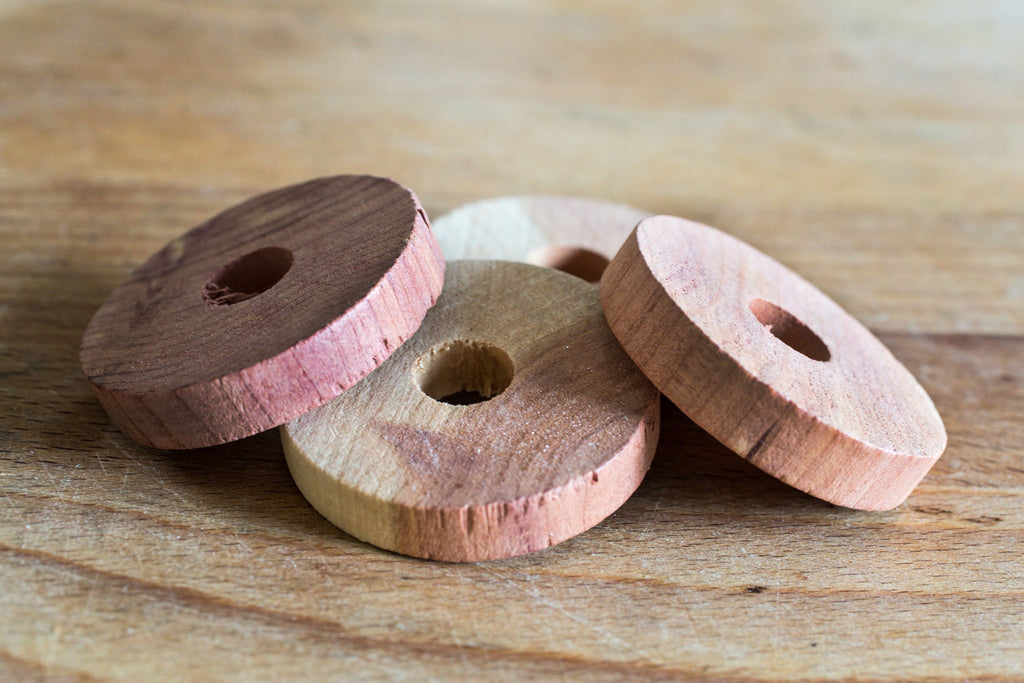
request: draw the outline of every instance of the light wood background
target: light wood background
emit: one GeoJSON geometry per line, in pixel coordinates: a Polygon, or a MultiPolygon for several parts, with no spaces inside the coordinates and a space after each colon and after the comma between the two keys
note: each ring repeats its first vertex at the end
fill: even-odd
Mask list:
{"type": "Polygon", "coordinates": [[[1024,673],[1024,142],[1024,14],[1019,2],[894,2],[484,3],[29,1],[0,3],[0,668],[7,677],[342,677],[616,678],[642,676],[720,679],[1019,679],[1024,673]],[[548,551],[509,561],[458,566],[405,559],[357,542],[318,517],[288,478],[276,432],[202,452],[166,453],[134,446],[112,426],[78,370],[76,345],[91,314],[129,270],[172,237],[245,196],[310,177],[345,172],[386,174],[414,188],[433,216],[474,198],[543,191],[587,195],[711,222],[761,248],[808,277],[873,328],[929,389],[949,428],[949,451],[904,506],[884,514],[837,509],[781,485],[722,448],[666,404],[663,443],[647,481],[622,509],[595,529],[548,551]]]}

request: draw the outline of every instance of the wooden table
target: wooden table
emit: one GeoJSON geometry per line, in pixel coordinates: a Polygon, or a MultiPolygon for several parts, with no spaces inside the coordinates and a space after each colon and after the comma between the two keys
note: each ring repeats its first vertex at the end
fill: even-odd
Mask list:
{"type": "Polygon", "coordinates": [[[1024,678],[1024,70],[1024,17],[1014,2],[828,3],[808,2],[605,4],[361,2],[14,2],[0,3],[0,492],[0,666],[5,677],[218,678],[352,677],[517,679],[525,675],[595,679],[636,676],[758,679],[1024,678]],[[170,454],[134,446],[113,427],[78,371],[77,344],[91,313],[133,266],[178,233],[245,196],[306,178],[341,172],[385,174],[414,187],[433,216],[472,199],[512,193],[565,193],[600,197],[710,222],[758,246],[808,277],[873,328],[932,393],[950,433],[948,452],[904,506],[885,514],[834,508],[778,483],[725,450],[667,405],[662,445],[646,483],[620,511],[584,535],[544,552],[513,560],[461,566],[410,560],[359,543],[322,520],[297,493],[274,432],[218,448],[170,454]]]}

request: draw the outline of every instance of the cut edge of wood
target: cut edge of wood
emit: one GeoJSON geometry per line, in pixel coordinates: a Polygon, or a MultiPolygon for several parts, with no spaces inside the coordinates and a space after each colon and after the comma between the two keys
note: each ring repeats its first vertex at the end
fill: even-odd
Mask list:
{"type": "MultiPolygon", "coordinates": [[[[673,404],[715,439],[769,475],[798,490],[838,506],[867,511],[892,510],[904,502],[944,452],[948,437],[943,426],[942,449],[930,456],[896,452],[859,440],[822,421],[745,370],[701,331],[672,301],[663,285],[653,276],[639,247],[636,227],[606,270],[600,284],[601,303],[610,327],[628,354],[673,404]],[[686,381],[687,375],[698,374],[726,377],[741,373],[757,396],[746,400],[768,414],[755,420],[768,426],[755,431],[743,428],[743,421],[732,430],[717,427],[711,413],[733,410],[710,401],[686,381]],[[681,343],[672,345],[668,358],[646,353],[638,334],[645,338],[664,329],[672,330],[681,343]],[[654,306],[631,328],[619,312],[638,305],[642,301],[654,306]],[[885,486],[874,486],[884,480],[885,486]]],[[[939,415],[929,395],[930,407],[939,415]]]]}
{"type": "Polygon", "coordinates": [[[154,448],[176,450],[207,447],[241,439],[278,426],[336,397],[378,367],[417,330],[428,310],[436,303],[444,283],[445,261],[419,200],[413,191],[406,188],[417,210],[413,228],[401,253],[382,278],[360,300],[325,327],[287,349],[252,366],[241,369],[206,383],[199,383],[165,391],[142,393],[107,389],[82,370],[96,396],[121,431],[135,442],[154,448]],[[261,396],[250,389],[270,374],[295,383],[301,377],[308,390],[298,392],[307,400],[295,404],[293,391],[270,391],[261,396]],[[360,331],[367,320],[377,320],[382,314],[403,322],[402,328],[374,337],[368,345],[360,331]],[[306,361],[316,359],[318,379],[308,377],[306,361]],[[235,387],[249,387],[245,401],[239,401],[235,387]],[[338,353],[352,346],[360,346],[361,354],[338,353]],[[336,392],[322,393],[323,384],[336,387],[336,392]],[[213,422],[202,417],[212,412],[219,416],[213,422]]]}
{"type": "Polygon", "coordinates": [[[474,506],[430,508],[400,504],[345,487],[343,498],[334,487],[329,495],[320,494],[321,482],[330,476],[304,455],[283,426],[279,431],[287,465],[299,490],[315,510],[342,531],[362,541],[382,549],[422,559],[458,563],[505,559],[546,549],[589,530],[619,509],[639,487],[649,470],[657,448],[660,430],[660,400],[659,396],[651,403],[631,436],[618,452],[599,466],[551,490],[513,500],[474,506]]]}

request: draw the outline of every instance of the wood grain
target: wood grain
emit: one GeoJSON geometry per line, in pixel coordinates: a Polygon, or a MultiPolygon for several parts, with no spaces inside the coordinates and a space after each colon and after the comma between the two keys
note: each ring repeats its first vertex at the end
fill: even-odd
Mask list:
{"type": "Polygon", "coordinates": [[[443,252],[448,259],[494,259],[527,262],[564,271],[592,282],[597,282],[607,265],[635,225],[651,213],[630,206],[580,197],[550,196],[518,196],[493,198],[470,203],[443,215],[434,221],[433,230],[443,252]]]}
{"type": "Polygon", "coordinates": [[[714,228],[676,217],[656,216],[641,221],[605,271],[600,287],[602,305],[612,331],[637,365],[670,400],[711,435],[761,469],[784,482],[831,503],[864,510],[888,510],[901,504],[942,454],[948,436],[929,396],[915,379],[867,329],[806,280],[756,249],[714,228]]]}
{"type": "Polygon", "coordinates": [[[300,490],[321,514],[347,532],[378,547],[429,559],[464,562],[504,558],[544,549],[587,530],[614,512],[636,490],[650,466],[659,432],[659,393],[626,355],[608,328],[595,288],[567,274],[527,264],[498,261],[450,261],[443,291],[418,332],[376,371],[339,398],[286,424],[280,431],[288,466],[300,490]],[[478,395],[472,405],[450,405],[452,394],[471,391],[478,395]]]}
{"type": "Polygon", "coordinates": [[[223,212],[170,242],[135,270],[108,298],[91,320],[81,342],[81,365],[103,406],[126,435],[144,445],[170,449],[195,448],[224,443],[270,429],[333,398],[372,371],[417,329],[427,309],[437,300],[443,280],[444,262],[415,194],[393,181],[367,176],[336,176],[307,182],[262,194],[223,212]]]}
{"type": "Polygon", "coordinates": [[[617,4],[345,2],[233,3],[205,0],[181,6],[144,0],[28,2],[0,2],[0,564],[0,678],[160,679],[347,678],[603,679],[1016,681],[1024,668],[1022,598],[1024,391],[1024,137],[1021,102],[1024,24],[1013,2],[821,3],[805,0],[617,4]],[[431,216],[485,196],[547,193],[600,197],[715,224],[801,273],[874,331],[931,394],[949,432],[948,449],[903,506],[885,513],[863,513],[834,507],[781,484],[724,448],[664,402],[662,435],[652,469],[634,496],[607,521],[541,554],[466,565],[420,562],[375,549],[338,531],[311,508],[292,483],[274,432],[204,450],[162,453],[133,444],[113,426],[80,373],[76,348],[92,313],[135,266],[188,227],[266,189],[343,172],[375,172],[413,186],[431,216]]]}

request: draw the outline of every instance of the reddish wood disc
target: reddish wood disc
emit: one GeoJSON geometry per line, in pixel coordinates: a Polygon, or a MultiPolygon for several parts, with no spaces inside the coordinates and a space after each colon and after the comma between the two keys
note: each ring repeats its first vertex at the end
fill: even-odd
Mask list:
{"type": "Polygon", "coordinates": [[[619,346],[604,320],[596,287],[564,273],[527,264],[493,261],[450,261],[444,291],[418,332],[375,372],[339,398],[286,424],[281,430],[287,462],[300,490],[318,511],[348,533],[380,547],[415,556],[452,561],[472,561],[507,557],[542,549],[583,532],[615,511],[635,491],[649,467],[657,443],[660,394],[619,346]],[[465,406],[468,392],[474,392],[476,402],[465,406]]]}
{"type": "Polygon", "coordinates": [[[890,509],[900,504],[940,456],[946,446],[946,431],[933,403],[919,383],[867,329],[816,288],[763,253],[715,229],[678,218],[659,216],[642,220],[607,269],[599,287],[610,328],[639,367],[688,416],[717,439],[764,471],[795,487],[835,504],[862,509],[890,509]]]}
{"type": "Polygon", "coordinates": [[[428,308],[435,302],[443,283],[444,261],[414,193],[390,180],[365,176],[340,176],[318,179],[263,194],[227,210],[169,243],[133,272],[110,296],[87,326],[81,345],[81,365],[107,411],[126,435],[143,444],[161,448],[193,448],[228,442],[277,426],[333,398],[377,367],[418,328],[428,308]]]}

